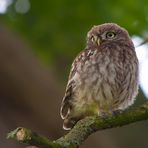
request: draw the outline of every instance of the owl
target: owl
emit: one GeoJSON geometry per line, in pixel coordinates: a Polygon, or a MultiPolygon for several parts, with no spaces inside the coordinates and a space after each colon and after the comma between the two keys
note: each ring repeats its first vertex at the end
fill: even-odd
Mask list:
{"type": "Polygon", "coordinates": [[[111,114],[116,111],[120,110],[124,110],[128,107],[133,104],[136,96],[138,92],[138,61],[133,43],[129,36],[128,32],[123,28],[113,23],[106,23],[101,25],[95,26],[91,28],[87,35],[87,40],[85,49],[81,51],[75,59],[71,67],[69,78],[66,89],[65,95],[62,101],[61,106],[60,114],[63,120],[64,120],[63,127],[65,130],[69,130],[75,125],[77,121],[87,116],[94,115],[101,116],[105,114],[111,114]]]}

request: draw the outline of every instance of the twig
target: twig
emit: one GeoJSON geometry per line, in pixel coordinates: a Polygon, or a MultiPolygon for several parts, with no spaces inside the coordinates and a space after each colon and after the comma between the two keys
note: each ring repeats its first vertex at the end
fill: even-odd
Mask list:
{"type": "Polygon", "coordinates": [[[59,139],[55,140],[56,141],[51,141],[46,138],[35,133],[28,129],[21,127],[16,129],[8,134],[7,138],[12,139],[14,139],[20,142],[36,146],[40,148],[75,148],[81,145],[82,142],[87,139],[88,136],[97,131],[105,129],[117,127],[130,124],[131,123],[148,119],[148,102],[147,102],[143,104],[145,105],[140,106],[140,107],[129,110],[117,115],[111,115],[104,119],[100,118],[97,116],[90,116],[83,119],[79,121],[71,131],[64,136],[59,139]]]}

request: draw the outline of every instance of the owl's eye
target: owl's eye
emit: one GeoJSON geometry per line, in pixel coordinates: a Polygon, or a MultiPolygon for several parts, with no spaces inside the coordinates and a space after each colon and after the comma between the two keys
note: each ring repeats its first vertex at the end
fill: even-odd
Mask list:
{"type": "Polygon", "coordinates": [[[115,37],[117,35],[113,32],[109,32],[106,34],[106,38],[107,38],[111,39],[115,37]]]}
{"type": "Polygon", "coordinates": [[[96,36],[92,35],[91,37],[91,41],[94,42],[96,42],[96,36]]]}

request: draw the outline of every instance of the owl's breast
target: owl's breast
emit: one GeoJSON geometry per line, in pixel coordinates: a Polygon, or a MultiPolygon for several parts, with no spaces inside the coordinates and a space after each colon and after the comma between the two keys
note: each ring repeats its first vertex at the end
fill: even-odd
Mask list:
{"type": "Polygon", "coordinates": [[[135,61],[129,60],[131,59],[125,56],[122,61],[121,58],[121,53],[117,51],[115,56],[111,55],[111,51],[109,52],[94,52],[88,59],[84,61],[79,63],[77,70],[77,71],[74,77],[76,84],[77,84],[75,88],[76,100],[78,100],[79,104],[90,104],[93,102],[97,102],[99,106],[105,110],[106,109],[113,108],[113,106],[116,108],[124,108],[133,102],[133,96],[134,92],[137,92],[137,79],[136,82],[137,76],[137,67],[134,66],[135,61]],[[125,100],[129,100],[126,103],[125,100]]]}
{"type": "Polygon", "coordinates": [[[112,64],[108,55],[103,55],[100,53],[98,53],[91,56],[91,57],[82,64],[82,61],[79,65],[77,70],[78,70],[74,77],[77,87],[75,88],[76,96],[75,98],[81,102],[78,104],[87,104],[91,104],[95,101],[96,102],[102,106],[107,106],[111,103],[113,99],[112,90],[112,85],[114,85],[114,80],[116,76],[115,71],[114,65],[112,64]]]}

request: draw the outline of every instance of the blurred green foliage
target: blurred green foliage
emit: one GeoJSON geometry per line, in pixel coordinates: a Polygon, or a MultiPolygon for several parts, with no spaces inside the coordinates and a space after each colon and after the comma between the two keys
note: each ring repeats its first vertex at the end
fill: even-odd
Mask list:
{"type": "Polygon", "coordinates": [[[143,37],[147,34],[148,28],[148,1],[146,0],[91,0],[54,0],[46,0],[42,1],[36,0],[30,0],[30,8],[28,12],[24,14],[17,13],[15,9],[15,4],[17,0],[14,0],[12,4],[9,8],[6,14],[1,15],[0,18],[5,23],[15,30],[23,35],[28,41],[33,48],[36,54],[41,58],[47,63],[58,63],[62,64],[70,61],[74,58],[77,53],[85,47],[85,39],[87,31],[94,25],[103,23],[108,22],[114,22],[128,29],[130,35],[138,35],[143,37]]]}

